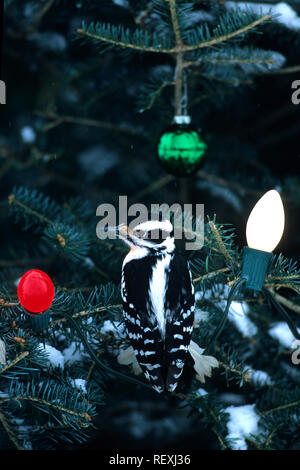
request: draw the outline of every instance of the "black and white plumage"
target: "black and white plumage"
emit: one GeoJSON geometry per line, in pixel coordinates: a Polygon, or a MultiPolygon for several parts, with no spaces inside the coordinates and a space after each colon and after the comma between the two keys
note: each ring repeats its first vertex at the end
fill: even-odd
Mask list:
{"type": "Polygon", "coordinates": [[[188,264],[184,256],[176,251],[172,224],[168,221],[149,221],[138,225],[131,231],[125,226],[118,227],[118,235],[132,248],[123,261],[121,291],[123,303],[123,310],[128,336],[133,347],[137,360],[145,375],[156,391],[160,393],[166,390],[173,392],[176,388],[182,373],[191,338],[194,319],[194,291],[188,264]]]}

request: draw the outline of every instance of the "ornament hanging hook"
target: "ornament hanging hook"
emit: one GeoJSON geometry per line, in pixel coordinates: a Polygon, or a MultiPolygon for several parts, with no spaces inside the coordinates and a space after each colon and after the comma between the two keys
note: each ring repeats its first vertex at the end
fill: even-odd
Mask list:
{"type": "Polygon", "coordinates": [[[177,63],[175,70],[174,78],[175,84],[175,109],[174,122],[177,124],[190,124],[191,120],[190,116],[188,114],[188,91],[187,76],[186,72],[182,66],[181,62],[178,58],[177,63]]]}
{"type": "Polygon", "coordinates": [[[188,114],[187,110],[188,108],[188,92],[187,79],[187,75],[185,70],[183,70],[182,92],[180,107],[181,115],[187,116],[188,114]]]}

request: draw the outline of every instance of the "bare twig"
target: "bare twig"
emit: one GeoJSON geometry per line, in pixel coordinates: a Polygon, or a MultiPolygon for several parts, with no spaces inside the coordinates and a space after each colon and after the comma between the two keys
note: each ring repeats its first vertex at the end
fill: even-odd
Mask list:
{"type": "Polygon", "coordinates": [[[104,121],[65,115],[59,115],[53,112],[47,111],[35,111],[36,115],[47,118],[52,120],[53,122],[43,127],[44,132],[46,132],[53,128],[58,126],[64,123],[70,123],[87,126],[96,127],[102,128],[132,135],[144,135],[143,130],[134,129],[128,126],[121,126],[117,125],[104,121]]]}
{"type": "Polygon", "coordinates": [[[0,299],[0,309],[3,308],[15,307],[20,305],[20,303],[18,302],[8,302],[1,298],[0,299]]]}
{"type": "Polygon", "coordinates": [[[287,74],[296,73],[300,71],[300,65],[295,65],[297,66],[293,66],[280,69],[273,70],[266,72],[259,73],[256,75],[274,75],[287,74]]]}
{"type": "Polygon", "coordinates": [[[147,187],[133,196],[128,199],[131,201],[138,200],[145,196],[154,192],[168,184],[170,182],[175,180],[175,177],[171,175],[167,175],[151,184],[147,187]]]}
{"type": "Polygon", "coordinates": [[[37,13],[34,17],[32,21],[32,26],[34,26],[36,27],[41,21],[48,11],[52,6],[54,4],[55,0],[48,0],[37,13]]]}
{"type": "Polygon", "coordinates": [[[210,174],[201,170],[197,172],[197,176],[198,176],[203,179],[218,185],[221,186],[229,187],[235,190],[254,195],[255,196],[261,195],[261,191],[255,190],[251,188],[245,187],[243,185],[225,180],[225,179],[215,175],[210,174]]]}

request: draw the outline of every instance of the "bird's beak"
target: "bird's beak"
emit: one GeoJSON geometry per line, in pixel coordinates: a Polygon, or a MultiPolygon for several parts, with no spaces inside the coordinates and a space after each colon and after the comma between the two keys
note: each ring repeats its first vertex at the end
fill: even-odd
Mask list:
{"type": "Polygon", "coordinates": [[[106,226],[104,229],[105,232],[109,233],[114,234],[116,238],[127,239],[128,237],[128,228],[126,225],[122,224],[121,225],[115,226],[106,226]]]}

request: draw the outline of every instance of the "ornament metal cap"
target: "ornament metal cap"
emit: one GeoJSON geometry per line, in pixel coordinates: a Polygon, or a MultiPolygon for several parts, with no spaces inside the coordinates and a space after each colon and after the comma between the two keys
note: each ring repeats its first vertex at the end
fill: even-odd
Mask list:
{"type": "Polygon", "coordinates": [[[187,125],[191,123],[191,117],[188,115],[175,115],[174,118],[174,123],[179,124],[187,124],[187,125]]]}
{"type": "Polygon", "coordinates": [[[244,247],[242,263],[242,268],[241,277],[246,280],[246,288],[253,289],[251,290],[261,291],[263,286],[264,281],[267,271],[270,260],[272,256],[272,253],[268,252],[247,247],[244,247]]]}

